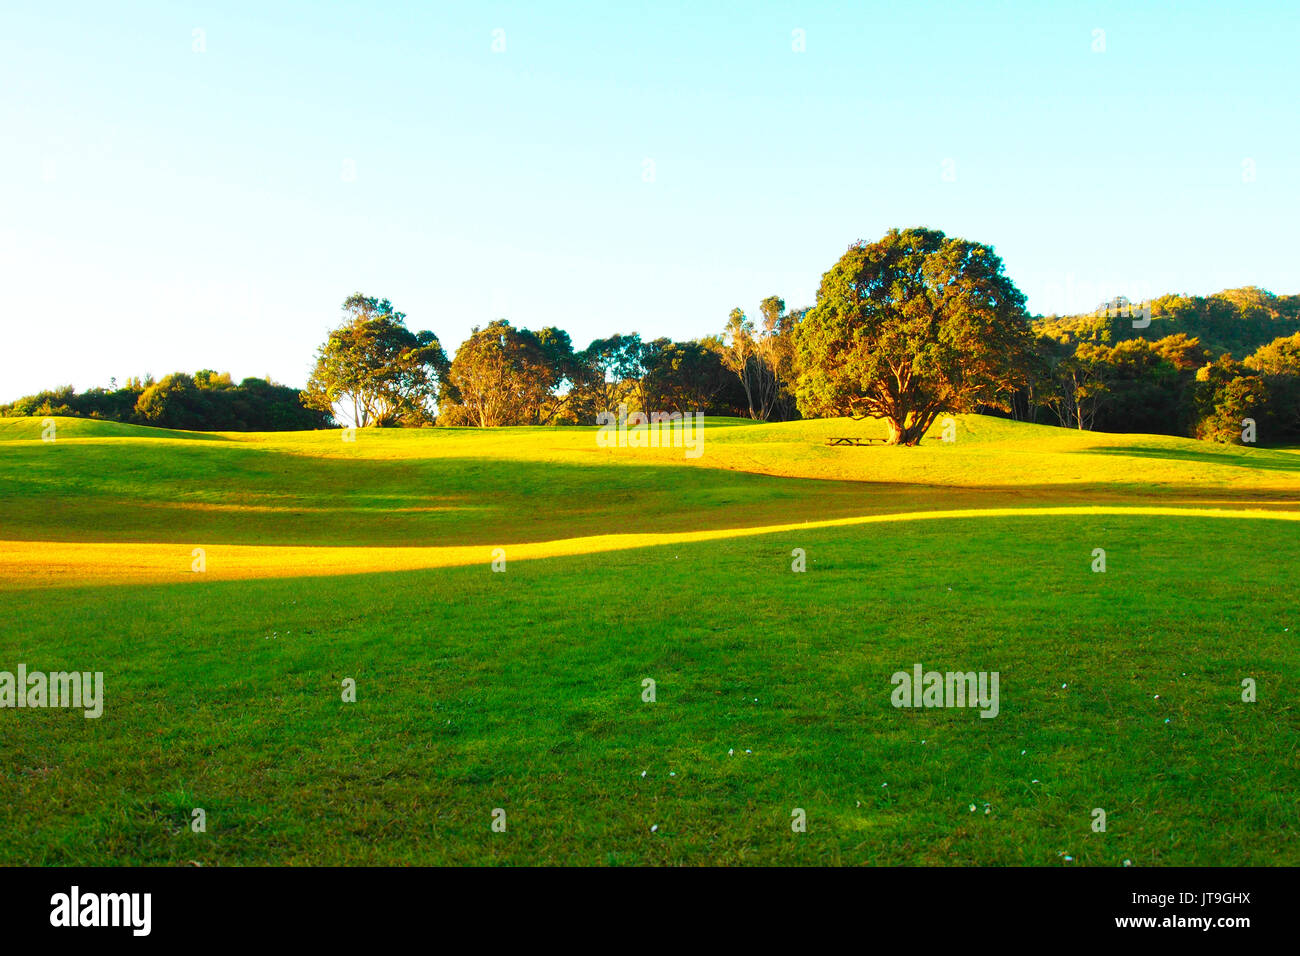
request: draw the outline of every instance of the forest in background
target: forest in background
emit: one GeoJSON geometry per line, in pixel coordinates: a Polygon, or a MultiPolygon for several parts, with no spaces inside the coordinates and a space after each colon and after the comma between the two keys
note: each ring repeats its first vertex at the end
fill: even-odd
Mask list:
{"type": "MultiPolygon", "coordinates": [[[[797,384],[802,372],[795,334],[810,309],[789,310],[778,295],[764,299],[755,319],[737,307],[716,333],[685,341],[618,333],[577,350],[563,329],[519,329],[502,318],[475,330],[449,360],[433,332],[411,332],[391,302],[355,294],[344,303],[346,318],[318,353],[315,372],[304,391],[256,377],[233,382],[230,375],[209,370],[141,378],[79,392],[67,385],[0,405],[0,417],[64,415],[181,429],[224,431],[304,430],[348,423],[377,426],[591,424],[598,413],[625,403],[631,410],[691,411],[772,421],[800,418],[797,384]]],[[[1141,304],[1119,297],[1084,315],[1031,317],[1032,349],[1024,356],[1022,381],[995,404],[981,404],[976,410],[1026,421],[1109,432],[1149,433],[1237,441],[1243,417],[1258,420],[1274,443],[1300,441],[1300,298],[1246,286],[1207,296],[1166,295],[1141,304]]]]}

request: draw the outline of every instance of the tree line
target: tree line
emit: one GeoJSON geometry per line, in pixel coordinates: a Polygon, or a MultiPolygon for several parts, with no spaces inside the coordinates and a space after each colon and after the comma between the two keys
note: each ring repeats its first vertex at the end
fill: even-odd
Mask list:
{"type": "Polygon", "coordinates": [[[700,412],[769,421],[838,416],[883,418],[895,444],[916,444],[941,413],[978,412],[1079,429],[1166,434],[1240,443],[1246,419],[1256,424],[1260,442],[1300,441],[1300,296],[1280,296],[1251,286],[1198,298],[1171,294],[1138,306],[1119,298],[1086,315],[1033,317],[992,247],[928,229],[907,229],[853,244],[823,276],[814,306],[789,310],[779,295],[763,299],[756,318],[734,308],[716,333],[686,342],[619,333],[576,349],[567,331],[552,326],[533,331],[500,319],[475,328],[450,358],[433,331],[413,331],[391,301],[356,293],[344,300],[342,320],[317,351],[308,385],[300,392],[262,380],[246,379],[238,385],[212,371],[128,383],[125,389],[46,392],[0,407],[0,414],[73,414],[181,428],[228,430],[305,429],[337,424],[393,427],[593,424],[598,413],[626,404],[633,412],[700,412]]]}
{"type": "Polygon", "coordinates": [[[45,416],[79,417],[185,430],[250,431],[310,430],[332,426],[332,417],[303,405],[300,390],[260,378],[246,378],[236,385],[229,374],[206,369],[192,374],[177,372],[155,381],[152,376],[128,379],[120,388],[114,380],[108,388],[92,388],[79,393],[69,386],[30,395],[0,407],[0,417],[45,416]]]}
{"type": "Polygon", "coordinates": [[[632,410],[697,411],[718,415],[746,415],[767,420],[798,416],[790,390],[792,369],[784,302],[774,297],[765,301],[761,331],[738,310],[733,314],[728,343],[719,335],[690,341],[644,340],[636,333],[611,335],[576,350],[568,333],[554,326],[532,331],[499,319],[474,329],[450,360],[434,332],[409,330],[405,317],[390,301],[355,293],[344,302],[344,319],[318,350],[315,366],[301,397],[306,406],[358,427],[450,425],[476,426],[593,424],[598,413],[626,403],[632,410]]]}
{"type": "Polygon", "coordinates": [[[344,302],[345,319],[321,348],[303,402],[363,426],[591,424],[599,412],[625,404],[632,410],[737,415],[765,421],[834,416],[884,418],[894,443],[915,444],[941,414],[972,411],[1079,429],[1166,434],[1239,442],[1247,418],[1270,443],[1300,441],[1300,296],[1283,297],[1252,287],[1202,297],[1168,296],[1135,307],[1120,298],[1085,316],[1032,318],[992,248],[930,229],[893,230],[876,242],[856,242],[823,277],[814,307],[789,310],[778,295],[762,300],[757,320],[734,308],[719,333],[690,341],[644,340],[636,333],[613,335],[576,351],[567,332],[551,326],[534,332],[499,319],[473,331],[450,361],[433,332],[411,332],[390,302],[356,294],[344,302]]]}

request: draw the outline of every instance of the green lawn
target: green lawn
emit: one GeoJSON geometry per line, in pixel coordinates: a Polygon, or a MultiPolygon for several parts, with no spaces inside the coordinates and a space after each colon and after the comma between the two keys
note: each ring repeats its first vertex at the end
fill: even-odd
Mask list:
{"type": "Polygon", "coordinates": [[[967,416],[953,445],[928,441],[917,449],[825,447],[828,434],[874,434],[873,423],[709,424],[703,456],[687,461],[678,449],[598,449],[592,429],[444,430],[340,434],[191,436],[60,420],[58,441],[42,444],[36,420],[0,420],[0,547],[110,542],[102,577],[83,566],[53,589],[0,573],[0,670],[103,670],[107,701],[98,721],[69,710],[0,710],[0,864],[472,863],[746,863],[1135,865],[1298,864],[1300,625],[1294,590],[1300,550],[1300,464],[1289,450],[1229,449],[1164,437],[1082,434],[967,416]],[[361,574],[322,560],[319,573],[285,578],[189,574],[171,584],[142,579],[130,567],[134,548],[163,543],[302,549],[485,546],[481,563],[361,574]],[[891,707],[891,673],[925,669],[1000,672],[1000,713],[891,707]],[[492,573],[488,548],[587,536],[732,529],[759,533],[537,557],[492,573]],[[763,532],[770,526],[893,513],[900,521],[763,532]],[[1098,514],[1051,514],[1042,508],[1094,504],[1098,514]],[[194,807],[207,811],[207,833],[189,831],[194,807]],[[793,808],[807,811],[807,833],[790,831],[793,808]],[[1107,573],[1092,573],[1093,548],[1106,549],[1107,573]],[[1242,702],[1242,678],[1257,681],[1258,701],[1242,702]],[[807,552],[807,572],[791,572],[793,548],[807,552]],[[357,702],[341,701],[343,679],[356,679],[357,702]],[[1106,833],[1091,831],[1095,807],[1107,811],[1106,833]],[[656,681],[657,702],[641,701],[643,679],[656,681]],[[493,809],[505,808],[507,831],[492,832],[493,809]]]}

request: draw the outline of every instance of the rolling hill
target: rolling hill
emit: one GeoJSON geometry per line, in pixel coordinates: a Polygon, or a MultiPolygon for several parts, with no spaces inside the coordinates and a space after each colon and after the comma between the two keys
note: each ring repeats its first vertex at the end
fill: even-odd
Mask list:
{"type": "Polygon", "coordinates": [[[928,439],[916,449],[827,447],[828,436],[884,434],[877,422],[815,421],[768,425],[710,419],[698,459],[677,448],[600,448],[593,428],[385,431],[196,435],[61,418],[51,444],[35,419],[0,421],[0,669],[103,671],[106,702],[99,720],[64,710],[0,710],[3,786],[0,863],[935,863],[1133,865],[1300,862],[1294,803],[1300,721],[1294,704],[1300,628],[1292,585],[1300,551],[1300,457],[1288,450],[1226,448],[1161,436],[1091,434],[962,415],[953,444],[928,439]],[[890,676],[915,667],[1001,674],[1001,712],[892,707],[890,676]],[[189,828],[194,808],[206,810],[206,833],[189,828]],[[791,831],[793,810],[806,811],[807,833],[791,831]],[[1105,833],[1090,827],[1098,806],[1109,814],[1105,833]],[[1258,700],[1243,702],[1242,680],[1256,681],[1258,700]],[[343,681],[356,681],[356,702],[342,700],[343,681]]]}

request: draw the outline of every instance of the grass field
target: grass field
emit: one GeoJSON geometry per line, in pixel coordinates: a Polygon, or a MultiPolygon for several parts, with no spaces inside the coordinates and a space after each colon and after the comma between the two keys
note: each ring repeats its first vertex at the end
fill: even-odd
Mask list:
{"type": "Polygon", "coordinates": [[[106,699],[101,719],[62,709],[0,709],[0,864],[735,864],[1300,864],[1297,568],[1300,560],[1300,455],[1293,450],[1231,448],[1160,436],[1090,434],[963,415],[953,444],[927,439],[919,448],[828,448],[829,435],[883,435],[883,426],[837,420],[765,425],[711,418],[699,459],[678,448],[600,448],[593,428],[383,431],[205,435],[59,418],[53,443],[35,418],[0,420],[0,669],[103,671],[106,699]],[[891,707],[891,675],[919,664],[940,671],[998,671],[1001,711],[891,707]],[[1242,679],[1257,681],[1258,701],[1242,702],[1242,679]],[[190,830],[193,809],[206,811],[207,832],[190,830]],[[807,832],[791,831],[793,809],[806,811],[807,832]],[[1106,832],[1092,830],[1094,807],[1107,811],[1106,832]],[[1106,550],[1106,573],[1093,573],[1094,548],[1106,550]],[[806,552],[807,571],[792,572],[793,549],[806,552]],[[642,702],[644,679],[655,681],[656,702],[642,702]],[[506,831],[492,830],[494,809],[505,809],[506,831]],[[341,700],[347,678],[356,681],[356,702],[341,700]]]}

